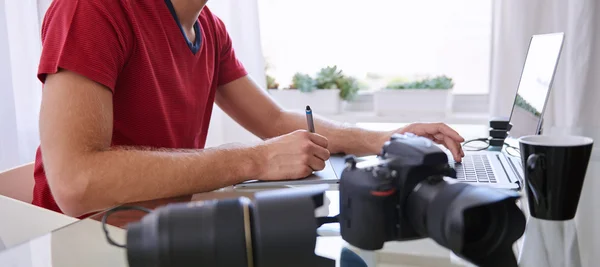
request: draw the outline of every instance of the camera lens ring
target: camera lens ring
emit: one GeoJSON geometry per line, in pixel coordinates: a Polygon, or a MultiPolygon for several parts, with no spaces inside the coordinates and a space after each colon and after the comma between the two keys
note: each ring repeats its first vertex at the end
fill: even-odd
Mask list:
{"type": "MultiPolygon", "coordinates": [[[[499,202],[501,203],[495,203],[491,205],[483,205],[469,209],[468,213],[477,213],[481,214],[482,211],[489,216],[489,223],[487,227],[484,227],[484,233],[481,237],[474,240],[467,241],[465,237],[463,250],[465,254],[476,255],[479,257],[484,258],[488,257],[491,253],[497,250],[505,239],[508,233],[509,218],[508,213],[509,212],[505,203],[499,202]]],[[[471,214],[465,214],[465,220],[470,220],[466,218],[471,214]]],[[[470,229],[478,228],[471,224],[470,229]]],[[[464,228],[467,228],[466,223],[464,228]]]]}

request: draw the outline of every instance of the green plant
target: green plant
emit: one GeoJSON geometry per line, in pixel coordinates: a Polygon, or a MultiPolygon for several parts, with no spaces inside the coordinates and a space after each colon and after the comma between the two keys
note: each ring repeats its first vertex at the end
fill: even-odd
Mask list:
{"type": "Polygon", "coordinates": [[[316,78],[316,84],[317,88],[322,89],[339,89],[338,80],[345,78],[341,70],[336,67],[338,66],[329,66],[324,68],[323,68],[317,73],[316,78]]]}
{"type": "Polygon", "coordinates": [[[336,80],[336,84],[340,90],[340,94],[339,95],[343,100],[350,101],[354,99],[354,98],[357,94],[360,88],[359,83],[354,77],[341,77],[336,80]]]}
{"type": "Polygon", "coordinates": [[[279,83],[277,83],[275,78],[269,75],[266,75],[267,87],[269,89],[278,89],[279,87],[279,83]]]}
{"type": "Polygon", "coordinates": [[[345,76],[342,71],[335,66],[323,68],[318,72],[314,80],[309,74],[297,73],[293,76],[291,86],[290,84],[290,89],[297,89],[303,92],[311,92],[317,89],[321,90],[324,89],[340,89],[339,97],[345,100],[349,101],[353,99],[361,88],[361,84],[353,77],[345,76]]]}
{"type": "Polygon", "coordinates": [[[293,76],[292,81],[292,83],[290,87],[290,89],[297,89],[301,91],[302,92],[311,92],[316,89],[316,82],[310,75],[301,73],[297,73],[293,76]]]}
{"type": "Polygon", "coordinates": [[[518,106],[531,113],[538,117],[541,116],[541,112],[537,111],[534,107],[519,95],[518,94],[515,101],[515,105],[518,106]]]}
{"type": "Polygon", "coordinates": [[[360,89],[360,84],[356,78],[344,75],[341,69],[334,65],[323,68],[317,73],[316,79],[316,85],[318,89],[339,89],[340,91],[339,95],[341,99],[348,101],[352,101],[360,89]]]}
{"type": "Polygon", "coordinates": [[[388,84],[390,85],[397,84],[406,83],[410,81],[407,77],[401,76],[395,76],[390,78],[389,79],[388,84]]]}
{"type": "Polygon", "coordinates": [[[446,76],[436,76],[438,77],[424,79],[415,81],[405,82],[393,82],[388,84],[387,88],[392,89],[442,89],[446,90],[455,87],[452,79],[446,76]]]}

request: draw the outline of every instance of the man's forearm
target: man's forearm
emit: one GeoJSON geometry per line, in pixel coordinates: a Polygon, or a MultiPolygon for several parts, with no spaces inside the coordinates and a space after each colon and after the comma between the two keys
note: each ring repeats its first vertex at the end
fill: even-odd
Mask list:
{"type": "MultiPolygon", "coordinates": [[[[192,151],[188,150],[184,151],[154,150],[131,148],[113,148],[107,151],[91,152],[74,159],[68,171],[63,170],[55,175],[67,175],[72,182],[65,186],[50,184],[57,201],[65,213],[73,216],[77,216],[119,204],[185,195],[213,190],[238,183],[252,178],[256,175],[257,167],[253,151],[255,148],[248,146],[225,147],[192,151]],[[71,192],[59,192],[66,190],[71,192]]],[[[64,183],[65,179],[59,180],[64,183]]]]}
{"type": "MultiPolygon", "coordinates": [[[[350,124],[335,122],[314,114],[315,132],[329,139],[329,149],[332,154],[341,153],[360,155],[368,155],[378,153],[384,141],[381,132],[370,131],[350,124]]],[[[307,129],[306,114],[298,112],[283,111],[272,128],[275,136],[299,129],[307,129]]]]}

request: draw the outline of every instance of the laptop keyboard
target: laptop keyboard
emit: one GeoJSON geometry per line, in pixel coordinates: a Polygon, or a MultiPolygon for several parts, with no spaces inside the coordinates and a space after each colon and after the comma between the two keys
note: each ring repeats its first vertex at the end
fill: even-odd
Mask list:
{"type": "Polygon", "coordinates": [[[457,172],[457,180],[465,182],[493,183],[497,183],[497,181],[490,163],[488,158],[486,155],[472,154],[468,154],[462,159],[462,163],[455,163],[451,158],[450,165],[454,167],[457,172]]]}

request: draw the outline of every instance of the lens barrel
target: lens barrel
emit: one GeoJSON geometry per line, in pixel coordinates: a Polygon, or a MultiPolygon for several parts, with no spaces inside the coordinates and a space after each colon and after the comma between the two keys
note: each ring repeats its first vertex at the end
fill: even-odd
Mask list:
{"type": "Polygon", "coordinates": [[[327,184],[308,187],[266,191],[254,193],[252,201],[245,197],[169,205],[158,209],[144,217],[140,222],[129,224],[127,228],[127,256],[130,267],[166,267],[205,266],[226,267],[230,266],[265,267],[302,267],[306,266],[323,267],[335,267],[335,261],[315,254],[317,234],[317,220],[314,210],[324,204],[324,193],[328,188],[327,184]]]}
{"type": "Polygon", "coordinates": [[[485,266],[492,266],[499,258],[501,263],[515,257],[512,251],[512,244],[523,234],[525,226],[525,217],[515,204],[515,200],[519,197],[516,192],[495,189],[482,186],[475,186],[464,183],[453,183],[440,179],[423,181],[417,185],[408,197],[404,216],[410,218],[411,224],[419,234],[430,237],[443,246],[451,250],[459,256],[464,256],[474,263],[485,266]]]}
{"type": "Polygon", "coordinates": [[[140,222],[129,225],[127,233],[127,255],[130,267],[169,266],[247,266],[246,245],[244,226],[244,203],[243,198],[214,201],[206,201],[187,204],[173,204],[159,209],[143,218],[140,222]]]}

